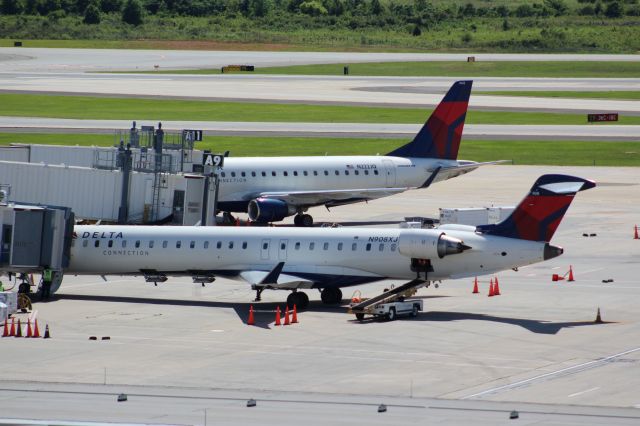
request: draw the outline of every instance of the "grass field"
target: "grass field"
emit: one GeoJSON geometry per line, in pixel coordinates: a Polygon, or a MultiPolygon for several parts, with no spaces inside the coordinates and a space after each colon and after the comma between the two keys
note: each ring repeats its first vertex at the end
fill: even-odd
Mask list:
{"type": "Polygon", "coordinates": [[[532,97],[557,98],[591,99],[633,100],[640,100],[640,91],[588,91],[584,92],[572,91],[474,91],[475,96],[476,95],[509,96],[532,97]]]}
{"type": "MultiPolygon", "coordinates": [[[[551,141],[481,141],[464,139],[461,146],[459,158],[477,161],[512,160],[514,164],[543,165],[612,166],[640,166],[640,143],[633,142],[551,141]]],[[[208,149],[214,152],[230,151],[232,156],[281,156],[290,155],[297,156],[320,155],[367,155],[384,154],[407,142],[403,139],[299,138],[205,137],[203,141],[197,144],[198,149],[208,149]]],[[[0,144],[17,143],[50,144],[92,146],[110,146],[114,144],[114,135],[0,133],[0,144]]]]}
{"type": "MultiPolygon", "coordinates": [[[[430,113],[431,109],[342,106],[294,104],[272,104],[258,103],[163,100],[126,98],[8,94],[0,94],[0,115],[8,116],[83,119],[98,119],[145,120],[164,121],[168,120],[213,121],[298,122],[379,123],[423,123],[430,113]]],[[[586,124],[586,114],[570,114],[511,112],[469,111],[466,122],[472,124],[586,124]]],[[[640,117],[622,116],[617,124],[640,124],[640,117]]]]}

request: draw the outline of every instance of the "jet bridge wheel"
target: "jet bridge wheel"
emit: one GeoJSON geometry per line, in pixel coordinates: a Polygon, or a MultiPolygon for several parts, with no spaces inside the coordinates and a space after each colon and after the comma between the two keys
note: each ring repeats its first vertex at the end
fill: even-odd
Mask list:
{"type": "Polygon", "coordinates": [[[287,306],[292,310],[295,304],[297,310],[303,310],[307,308],[309,304],[309,299],[306,293],[299,291],[295,291],[290,294],[287,298],[287,306]]]}
{"type": "Polygon", "coordinates": [[[343,297],[342,292],[339,288],[333,287],[327,287],[322,290],[321,295],[321,299],[323,303],[328,304],[337,304],[341,302],[343,297]]]}

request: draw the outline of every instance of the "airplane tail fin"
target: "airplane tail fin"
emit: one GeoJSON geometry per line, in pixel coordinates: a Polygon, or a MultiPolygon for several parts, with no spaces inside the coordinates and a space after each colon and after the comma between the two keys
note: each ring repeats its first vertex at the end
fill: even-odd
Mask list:
{"type": "Polygon", "coordinates": [[[469,80],[466,81],[458,81],[453,84],[443,99],[433,112],[422,128],[411,142],[387,154],[389,156],[420,158],[435,158],[456,160],[457,157],[473,81],[469,80]]]}
{"type": "Polygon", "coordinates": [[[476,228],[478,232],[505,237],[537,241],[550,241],[577,192],[589,189],[596,186],[595,182],[581,178],[564,175],[549,174],[539,177],[528,194],[508,218],[497,224],[481,225],[476,228]]]}

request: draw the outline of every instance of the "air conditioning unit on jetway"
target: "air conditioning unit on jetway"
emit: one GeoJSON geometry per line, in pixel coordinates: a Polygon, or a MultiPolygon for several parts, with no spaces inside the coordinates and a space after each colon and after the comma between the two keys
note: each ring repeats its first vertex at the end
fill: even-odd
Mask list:
{"type": "Polygon", "coordinates": [[[70,208],[63,207],[41,206],[7,203],[0,206],[0,272],[35,272],[47,268],[58,271],[68,266],[70,259],[70,249],[73,235],[74,215],[70,208]]]}

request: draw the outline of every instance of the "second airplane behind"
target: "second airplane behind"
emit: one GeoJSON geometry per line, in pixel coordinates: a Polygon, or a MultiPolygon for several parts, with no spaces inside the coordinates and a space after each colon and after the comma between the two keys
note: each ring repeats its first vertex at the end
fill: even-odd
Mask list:
{"type": "Polygon", "coordinates": [[[217,209],[225,213],[248,212],[250,220],[257,222],[275,222],[296,214],[294,221],[297,226],[313,226],[313,218],[305,212],[311,207],[322,206],[331,207],[371,200],[396,194],[410,189],[425,188],[433,183],[455,177],[469,172],[484,164],[495,164],[495,162],[481,163],[457,159],[465,119],[473,81],[459,81],[454,83],[422,128],[411,142],[383,156],[263,157],[227,158],[220,176],[220,188],[217,209]]]}

